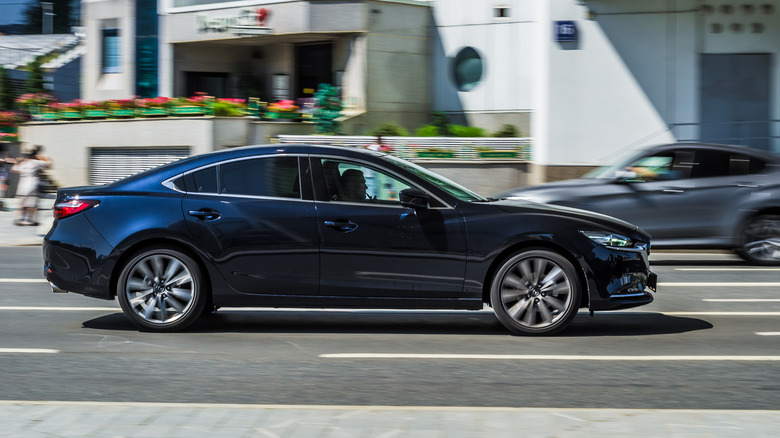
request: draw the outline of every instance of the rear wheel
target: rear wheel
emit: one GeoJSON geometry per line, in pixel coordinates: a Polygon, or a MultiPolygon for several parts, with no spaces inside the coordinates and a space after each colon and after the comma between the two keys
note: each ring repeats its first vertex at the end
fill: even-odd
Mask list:
{"type": "Polygon", "coordinates": [[[751,263],[763,265],[780,265],[780,215],[763,215],[752,218],[744,228],[742,240],[742,245],[737,252],[742,258],[751,263]]]}
{"type": "Polygon", "coordinates": [[[206,293],[200,269],[195,260],[177,249],[161,246],[143,250],[131,258],[124,266],[118,282],[117,293],[123,311],[133,324],[144,330],[157,331],[174,331],[184,329],[195,321],[203,312],[206,301],[206,293]]]}
{"type": "Polygon", "coordinates": [[[576,315],[580,305],[581,287],[575,268],[566,258],[555,252],[544,249],[522,250],[507,258],[493,277],[491,288],[491,304],[498,319],[511,331],[517,334],[547,335],[556,333],[564,329],[576,315]]]}

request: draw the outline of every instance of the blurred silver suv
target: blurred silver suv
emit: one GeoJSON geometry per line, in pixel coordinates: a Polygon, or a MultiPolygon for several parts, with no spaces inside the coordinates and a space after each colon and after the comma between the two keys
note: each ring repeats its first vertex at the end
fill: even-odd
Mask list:
{"type": "Polygon", "coordinates": [[[732,249],[744,259],[755,264],[780,265],[780,156],[745,147],[708,144],[679,143],[653,147],[614,165],[597,169],[579,179],[519,188],[500,193],[497,197],[523,199],[552,204],[569,206],[602,213],[636,224],[652,235],[654,248],[717,248],[732,249]]]}

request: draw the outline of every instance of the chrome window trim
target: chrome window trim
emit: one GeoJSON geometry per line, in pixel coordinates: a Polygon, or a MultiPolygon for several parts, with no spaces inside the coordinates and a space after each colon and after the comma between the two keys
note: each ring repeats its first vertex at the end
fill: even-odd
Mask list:
{"type": "MultiPolygon", "coordinates": [[[[242,197],[262,199],[276,199],[299,200],[309,202],[312,200],[303,200],[302,195],[298,198],[266,196],[231,194],[226,194],[211,192],[189,192],[175,188],[173,181],[179,178],[205,169],[214,166],[252,159],[257,159],[281,157],[294,157],[298,158],[309,157],[305,154],[287,153],[279,153],[270,155],[255,155],[230,159],[207,164],[191,169],[168,178],[162,181],[161,185],[171,190],[185,194],[211,195],[237,197],[242,197]]],[[[218,182],[220,177],[220,172],[218,167],[216,171],[218,182]]]]}

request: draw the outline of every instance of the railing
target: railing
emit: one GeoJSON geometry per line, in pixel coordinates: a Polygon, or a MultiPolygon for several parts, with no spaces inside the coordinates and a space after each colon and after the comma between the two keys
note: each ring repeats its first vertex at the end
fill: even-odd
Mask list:
{"type": "MultiPolygon", "coordinates": [[[[393,154],[406,159],[425,160],[437,159],[478,160],[506,159],[524,161],[531,161],[532,143],[532,138],[460,137],[401,137],[389,136],[381,138],[381,145],[390,148],[393,154]]],[[[350,147],[367,147],[371,145],[378,145],[378,137],[372,136],[328,136],[306,135],[279,135],[277,140],[281,143],[302,143],[318,145],[334,145],[350,147]]]]}

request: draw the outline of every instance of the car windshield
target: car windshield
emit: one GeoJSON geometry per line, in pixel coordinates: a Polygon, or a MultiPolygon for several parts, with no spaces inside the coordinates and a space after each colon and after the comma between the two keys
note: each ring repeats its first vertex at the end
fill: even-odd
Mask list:
{"type": "Polygon", "coordinates": [[[644,155],[644,151],[638,152],[632,149],[631,151],[620,154],[616,159],[612,160],[613,164],[600,167],[593,170],[585,174],[582,178],[592,179],[609,178],[617,178],[618,172],[623,171],[632,163],[634,163],[640,156],[644,155]]]}
{"type": "Polygon", "coordinates": [[[458,184],[443,177],[427,169],[415,164],[391,155],[385,155],[383,158],[411,172],[427,181],[436,185],[454,197],[461,201],[472,202],[485,202],[487,199],[458,184]]]}

